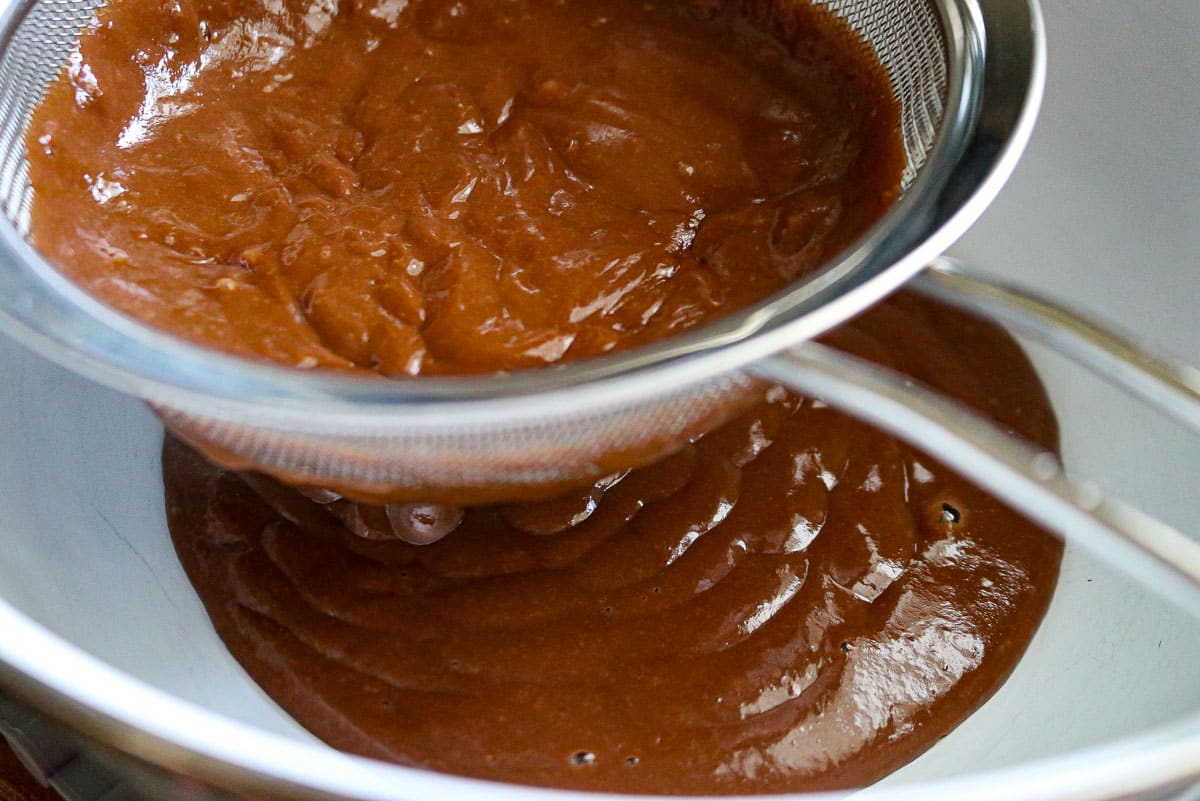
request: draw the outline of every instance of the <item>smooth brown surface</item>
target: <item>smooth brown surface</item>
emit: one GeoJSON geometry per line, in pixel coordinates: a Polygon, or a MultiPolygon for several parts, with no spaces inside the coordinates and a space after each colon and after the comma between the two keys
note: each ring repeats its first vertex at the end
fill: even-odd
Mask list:
{"type": "MultiPolygon", "coordinates": [[[[223,639],[256,681],[305,726],[340,749],[447,772],[534,784],[651,793],[741,793],[845,787],[869,783],[913,758],[944,735],[999,687],[1024,650],[1051,597],[1061,553],[1060,543],[925,456],[814,402],[771,391],[768,403],[661,463],[584,494],[532,506],[471,508],[456,532],[428,547],[364,539],[327,508],[265,479],[219,471],[171,439],[163,447],[167,510],[178,553],[223,639]]],[[[831,336],[837,345],[905,371],[981,409],[1035,441],[1054,447],[1057,429],[1041,385],[1017,345],[998,328],[901,296],[831,336]]]]}
{"type": "Polygon", "coordinates": [[[488,372],[549,364],[655,340],[756,300],[813,269],[860,234],[895,198],[904,161],[896,104],[872,54],[830,17],[802,3],[698,0],[332,0],[118,0],[104,9],[37,111],[28,133],[34,242],[67,275],[107,303],[163,329],[233,352],[262,355],[294,366],[367,368],[391,375],[488,372]]]}

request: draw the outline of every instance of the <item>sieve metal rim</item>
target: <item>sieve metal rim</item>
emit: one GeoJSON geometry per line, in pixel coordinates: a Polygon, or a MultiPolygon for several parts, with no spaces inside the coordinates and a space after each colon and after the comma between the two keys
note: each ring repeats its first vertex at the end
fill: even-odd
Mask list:
{"type": "MultiPolygon", "coordinates": [[[[942,16],[948,51],[947,120],[912,187],[875,226],[817,275],[744,310],[687,333],[640,348],[565,365],[498,376],[401,380],[296,371],[208,350],[140,324],[92,299],[55,271],[11,224],[0,225],[0,329],[40,354],[94,380],[166,407],[211,417],[215,409],[229,420],[269,408],[275,422],[320,420],[360,428],[402,415],[407,425],[442,424],[467,412],[475,421],[532,419],[545,412],[530,399],[586,410],[605,405],[638,403],[746,366],[756,360],[825,331],[894,290],[959,237],[979,215],[1008,176],[1029,134],[1041,91],[1040,34],[1033,0],[942,0],[936,4],[942,16]]],[[[9,46],[20,22],[38,0],[16,0],[0,15],[0,54],[9,46]]]]}

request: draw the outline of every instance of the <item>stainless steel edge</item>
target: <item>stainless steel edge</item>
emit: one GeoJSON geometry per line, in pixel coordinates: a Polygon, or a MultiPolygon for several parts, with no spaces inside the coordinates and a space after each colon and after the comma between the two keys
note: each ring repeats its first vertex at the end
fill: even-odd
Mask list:
{"type": "Polygon", "coordinates": [[[1142,400],[1200,433],[1200,369],[1160,352],[1139,341],[1136,335],[1115,330],[1112,325],[1030,291],[999,281],[973,275],[955,260],[942,257],[914,279],[908,286],[927,296],[962,309],[982,314],[1062,354],[1119,388],[1142,400]]]}
{"type": "MultiPolygon", "coordinates": [[[[0,601],[0,627],[19,644],[60,660],[68,674],[37,685],[24,680],[20,669],[28,660],[16,658],[16,668],[0,664],[0,683],[10,695],[33,706],[72,731],[145,761],[152,771],[163,770],[202,781],[179,798],[161,797],[157,801],[206,801],[226,797],[212,787],[246,796],[316,801],[593,801],[602,795],[510,786],[434,774],[343,755],[323,746],[307,745],[264,733],[181,702],[116,671],[63,642],[0,601]],[[80,684],[90,680],[82,697],[80,684]]],[[[892,788],[868,788],[854,797],[876,801],[1124,801],[1174,798],[1174,791],[1200,783],[1200,713],[1148,733],[1059,757],[964,777],[892,788]]],[[[766,801],[829,801],[846,794],[759,796],[766,801]]],[[[667,796],[619,796],[624,801],[685,801],[667,796]]],[[[5,639],[0,641],[0,657],[11,658],[5,639]]]]}

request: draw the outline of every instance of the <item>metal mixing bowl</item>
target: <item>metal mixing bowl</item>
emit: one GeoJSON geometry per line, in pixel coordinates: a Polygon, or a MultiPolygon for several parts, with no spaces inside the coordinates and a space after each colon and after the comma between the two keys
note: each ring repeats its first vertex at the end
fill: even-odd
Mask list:
{"type": "MultiPolygon", "coordinates": [[[[490,798],[579,799],[579,795],[481,783],[390,766],[335,753],[301,732],[263,697],[225,653],[175,561],[165,534],[156,462],[158,423],[135,402],[92,386],[3,342],[0,363],[11,380],[0,388],[0,412],[7,425],[0,465],[0,682],[9,693],[74,730],[144,762],[134,782],[155,799],[220,797],[208,784],[254,797],[404,800],[490,798]]],[[[995,699],[929,754],[868,795],[893,799],[1181,799],[1200,778],[1200,717],[1171,721],[1171,712],[1195,705],[1195,629],[1097,563],[1069,550],[1059,594],[1039,636],[1014,677],[995,699]],[[1140,729],[1137,735],[1110,744],[1108,735],[1140,729]],[[1088,623],[1099,616],[1105,629],[1093,634],[1088,623]]],[[[203,411],[223,391],[227,401],[361,403],[408,411],[437,402],[513,411],[534,388],[490,387],[476,398],[457,385],[424,397],[386,388],[291,379],[188,348],[140,329],[81,296],[48,269],[13,230],[1,229],[0,305],[13,335],[75,369],[139,395],[171,391],[203,411]]],[[[798,338],[822,329],[900,284],[961,233],[1000,189],[1028,135],[1042,80],[1041,28],[1036,9],[1020,2],[962,3],[988,25],[989,37],[975,41],[985,79],[980,117],[957,162],[968,181],[932,196],[920,242],[906,257],[863,270],[836,303],[812,289],[812,313],[790,318],[759,314],[749,339],[706,341],[712,348],[655,351],[655,371],[678,385],[744,366],[798,338]]],[[[1105,429],[1129,423],[1122,406],[1106,408],[1092,397],[1059,408],[1064,420],[1106,421],[1067,438],[1067,449],[1085,449],[1105,429]]],[[[636,363],[610,373],[611,366],[588,366],[616,397],[634,396],[641,366],[636,363]]],[[[7,5],[3,25],[10,29],[31,4],[7,5]]],[[[93,782],[97,798],[110,788],[93,782]]],[[[1169,448],[1168,436],[1150,447],[1169,448]]]]}

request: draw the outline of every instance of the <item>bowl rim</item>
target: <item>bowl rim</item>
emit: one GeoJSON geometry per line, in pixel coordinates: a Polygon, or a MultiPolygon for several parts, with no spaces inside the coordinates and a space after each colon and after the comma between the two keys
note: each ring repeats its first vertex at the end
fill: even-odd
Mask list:
{"type": "MultiPolygon", "coordinates": [[[[76,732],[157,769],[194,779],[221,790],[313,801],[588,801],[694,801],[698,797],[617,795],[521,786],[448,775],[345,754],[320,743],[305,743],[223,716],[151,686],[107,664],[47,630],[0,597],[0,679],[8,692],[76,732]]],[[[1097,801],[1134,798],[1195,782],[1200,776],[1200,711],[1137,735],[1014,766],[944,779],[854,791],[859,797],[880,801],[1014,801],[1097,801]]],[[[845,797],[847,792],[761,795],[764,801],[820,801],[845,797]]],[[[704,796],[712,801],[734,801],[747,796],[704,796]]],[[[193,787],[187,797],[197,797],[193,787]]]]}

